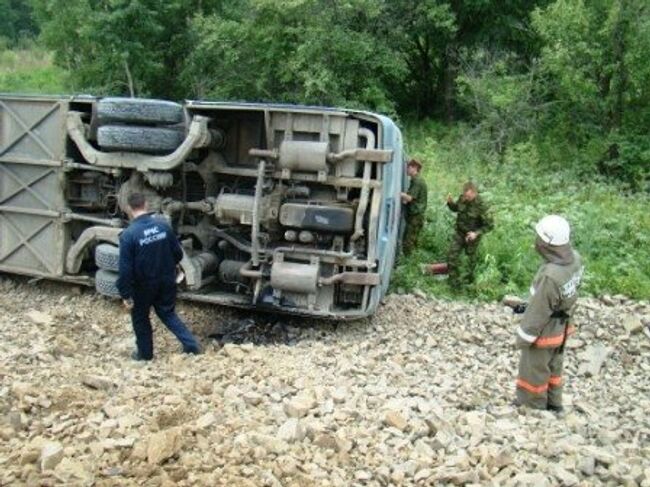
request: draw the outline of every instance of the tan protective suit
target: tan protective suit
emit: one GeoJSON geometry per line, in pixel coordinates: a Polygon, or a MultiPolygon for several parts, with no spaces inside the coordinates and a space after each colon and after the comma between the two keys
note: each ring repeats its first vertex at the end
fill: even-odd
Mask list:
{"type": "Polygon", "coordinates": [[[517,333],[516,343],[521,352],[516,389],[517,403],[539,409],[558,409],[562,407],[562,390],[563,384],[562,373],[565,341],[574,330],[570,323],[576,302],[584,268],[579,254],[571,248],[570,244],[559,246],[550,246],[537,238],[536,248],[545,261],[536,274],[530,292],[531,296],[517,333]]]}

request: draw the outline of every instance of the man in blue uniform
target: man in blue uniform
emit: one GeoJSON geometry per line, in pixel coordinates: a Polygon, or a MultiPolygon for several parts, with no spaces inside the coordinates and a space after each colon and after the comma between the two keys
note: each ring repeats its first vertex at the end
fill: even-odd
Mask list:
{"type": "Polygon", "coordinates": [[[137,351],[131,356],[136,360],[151,360],[153,356],[153,343],[152,330],[149,314],[152,306],[160,319],[182,344],[184,353],[200,354],[200,346],[195,338],[175,312],[176,288],[176,266],[182,258],[183,251],[172,229],[163,221],[153,218],[147,211],[145,196],[140,193],[133,193],[128,198],[128,205],[130,209],[131,224],[120,236],[120,246],[119,275],[117,286],[121,296],[131,311],[132,324],[136,338],[137,351]]]}

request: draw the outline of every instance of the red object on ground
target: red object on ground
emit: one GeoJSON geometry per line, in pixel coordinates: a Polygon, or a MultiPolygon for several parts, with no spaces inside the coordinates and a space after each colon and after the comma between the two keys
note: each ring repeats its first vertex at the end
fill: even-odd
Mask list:
{"type": "Polygon", "coordinates": [[[433,264],[428,264],[425,266],[425,270],[427,274],[438,275],[443,274],[447,274],[449,269],[448,268],[448,264],[446,263],[431,263],[433,264]]]}

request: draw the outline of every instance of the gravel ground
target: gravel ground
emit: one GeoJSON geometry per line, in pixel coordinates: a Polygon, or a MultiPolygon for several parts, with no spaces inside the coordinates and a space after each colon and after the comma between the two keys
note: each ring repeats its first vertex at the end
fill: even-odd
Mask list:
{"type": "Polygon", "coordinates": [[[447,302],[416,295],[390,295],[373,319],[350,323],[331,323],[252,315],[223,308],[181,303],[178,310],[205,345],[205,355],[183,356],[173,336],[155,321],[155,361],[146,364],[129,360],[134,343],[127,313],[117,304],[79,287],[0,276],[0,485],[196,485],[291,486],[410,485],[650,485],[650,340],[641,329],[650,322],[650,303],[629,301],[621,296],[581,299],[577,316],[578,333],[570,342],[565,361],[567,412],[562,416],[536,411],[519,411],[511,405],[517,360],[514,343],[515,318],[503,305],[447,302]]]}

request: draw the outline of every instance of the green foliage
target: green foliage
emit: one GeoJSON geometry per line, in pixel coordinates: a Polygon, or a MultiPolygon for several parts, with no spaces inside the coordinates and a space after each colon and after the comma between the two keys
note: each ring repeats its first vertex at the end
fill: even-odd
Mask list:
{"type": "MultiPolygon", "coordinates": [[[[456,78],[461,49],[473,49],[485,43],[529,56],[537,49],[536,34],[526,26],[532,8],[546,5],[548,1],[496,0],[476,0],[461,2],[434,0],[349,0],[343,3],[324,0],[241,0],[31,0],[46,46],[54,51],[56,64],[76,73],[73,80],[77,90],[97,93],[148,95],[161,98],[212,97],[231,99],[266,100],[352,106],[394,114],[398,112],[427,116],[444,111],[451,117],[455,108],[456,78]]],[[[19,0],[0,0],[13,3],[19,0]]]]}
{"type": "Polygon", "coordinates": [[[187,24],[196,7],[195,2],[154,0],[33,0],[37,17],[42,27],[42,39],[47,47],[54,51],[56,63],[74,74],[71,80],[76,90],[100,94],[154,96],[165,98],[173,98],[185,96],[176,80],[188,47],[186,43],[187,24]]]}
{"type": "Polygon", "coordinates": [[[644,191],[650,194],[650,135],[646,133],[640,134],[620,131],[616,131],[609,134],[605,142],[607,146],[608,156],[599,158],[598,169],[601,174],[626,182],[628,187],[635,191],[644,191]]]}
{"type": "Polygon", "coordinates": [[[503,158],[509,145],[528,138],[536,131],[540,114],[544,112],[545,106],[537,85],[537,68],[533,66],[526,70],[517,69],[517,58],[513,54],[494,53],[481,49],[464,54],[461,72],[458,77],[459,92],[458,96],[459,102],[474,123],[474,140],[484,146],[486,151],[496,154],[499,158],[503,158]]]}
{"type": "Polygon", "coordinates": [[[440,296],[459,295],[448,288],[446,282],[421,274],[419,266],[424,263],[445,261],[454,219],[443,203],[447,193],[459,194],[462,183],[467,179],[478,181],[482,193],[491,206],[495,221],[495,229],[485,236],[481,244],[481,258],[474,285],[459,294],[465,297],[486,300],[498,299],[506,294],[525,294],[540,260],[533,248],[535,222],[545,214],[558,213],[566,216],[572,225],[575,245],[584,258],[586,269],[584,292],[592,294],[615,293],[646,299],[650,297],[650,221],[648,194],[624,194],[620,188],[593,177],[587,178],[570,168],[549,172],[542,162],[536,145],[529,141],[510,146],[501,162],[467,141],[471,128],[460,126],[451,129],[433,124],[422,124],[406,129],[411,154],[426,161],[425,177],[429,185],[429,206],[426,225],[419,250],[399,267],[392,285],[406,289],[419,288],[440,296]]]}
{"type": "Polygon", "coordinates": [[[650,121],[650,69],[647,62],[647,54],[650,49],[650,4],[643,0],[604,0],[596,2],[586,2],[582,0],[557,0],[548,7],[534,11],[532,21],[544,44],[540,61],[544,75],[545,88],[556,103],[545,119],[546,126],[563,131],[567,139],[580,148],[601,144],[601,152],[595,157],[584,161],[587,171],[594,170],[627,182],[633,189],[641,189],[649,183],[650,171],[647,156],[647,128],[650,121]]]}
{"type": "Polygon", "coordinates": [[[209,16],[199,16],[194,19],[191,29],[191,43],[194,47],[186,63],[182,78],[191,91],[190,96],[226,99],[240,99],[356,107],[394,113],[394,107],[387,86],[398,81],[403,76],[404,68],[392,54],[391,49],[378,41],[367,28],[378,12],[376,4],[363,0],[357,0],[334,6],[321,0],[305,0],[288,3],[262,0],[248,1],[243,9],[226,10],[209,16]]]}
{"type": "Polygon", "coordinates": [[[4,38],[10,47],[15,47],[21,42],[31,39],[38,33],[38,29],[32,17],[32,13],[30,5],[27,0],[0,0],[0,39],[4,38]]]}

